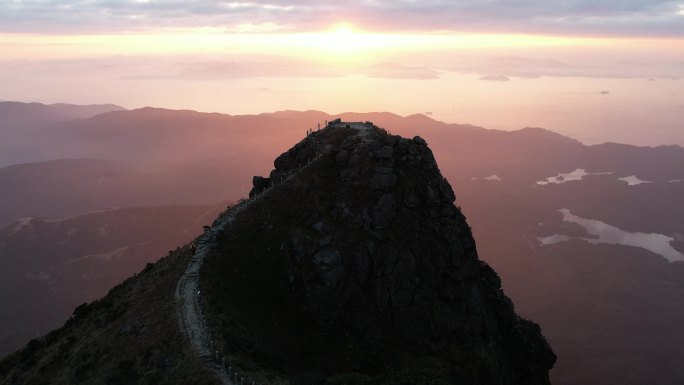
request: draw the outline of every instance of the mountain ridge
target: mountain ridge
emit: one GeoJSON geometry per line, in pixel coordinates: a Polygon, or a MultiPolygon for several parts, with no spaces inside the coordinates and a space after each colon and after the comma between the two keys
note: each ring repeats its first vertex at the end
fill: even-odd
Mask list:
{"type": "MultiPolygon", "coordinates": [[[[222,325],[217,298],[235,298],[257,286],[261,305],[281,304],[262,308],[251,316],[259,317],[269,311],[279,327],[295,327],[285,336],[310,340],[289,354],[293,366],[289,372],[269,365],[283,342],[275,343],[271,354],[255,349],[249,354],[261,364],[246,368],[244,344],[228,345],[236,369],[248,373],[262,367],[261,383],[279,383],[282,375],[298,383],[322,382],[335,384],[352,375],[358,384],[372,383],[372,377],[384,384],[399,383],[408,376],[419,382],[491,384],[548,384],[548,370],[556,359],[535,323],[518,318],[509,299],[503,295],[497,274],[476,256],[475,244],[464,216],[453,204],[455,196],[422,138],[404,139],[374,127],[366,127],[363,135],[354,135],[355,127],[334,126],[314,133],[275,160],[275,167],[266,183],[282,183],[275,192],[263,195],[241,212],[221,236],[221,244],[212,253],[225,253],[227,247],[245,247],[253,251],[241,254],[228,280],[217,263],[228,260],[215,256],[202,267],[202,298],[211,327],[222,325]],[[252,244],[253,236],[286,238],[285,254],[294,253],[292,260],[281,259],[265,270],[250,270],[247,266],[261,263],[264,253],[276,257],[269,237],[252,244]],[[333,148],[286,182],[281,177],[313,159],[320,148],[333,148]],[[305,322],[296,326],[282,306],[292,306],[305,322]],[[273,212],[268,204],[274,200],[292,202],[273,212]],[[412,240],[407,253],[397,253],[403,238],[412,240]],[[357,209],[370,203],[367,213],[357,218],[357,209]],[[227,297],[221,288],[237,282],[227,297]],[[341,283],[358,279],[358,289],[341,283]],[[290,263],[295,263],[294,279],[287,272],[290,263]],[[369,254],[357,255],[356,244],[369,254]],[[273,225],[271,232],[254,232],[273,225]],[[314,194],[302,201],[304,190],[314,194]],[[310,214],[323,223],[311,223],[310,214]],[[304,364],[312,369],[301,372],[300,365],[304,364]],[[414,304],[411,294],[422,299],[414,304]],[[340,313],[337,304],[347,309],[340,313]]],[[[195,383],[215,383],[190,352],[188,341],[181,341],[173,297],[175,285],[192,259],[196,247],[187,244],[110,291],[108,296],[92,304],[79,306],[64,327],[32,343],[0,362],[0,375],[13,382],[38,383],[49,372],[57,383],[92,381],[96,378],[119,383],[170,383],[195,378],[195,383]],[[159,309],[155,314],[142,309],[159,309]],[[103,362],[114,355],[114,362],[103,362]]],[[[229,314],[242,314],[242,307],[231,304],[229,314]]],[[[275,338],[266,328],[262,338],[275,338]]],[[[254,179],[255,190],[262,181],[254,179]]],[[[252,325],[263,327],[263,320],[252,325]]]]}

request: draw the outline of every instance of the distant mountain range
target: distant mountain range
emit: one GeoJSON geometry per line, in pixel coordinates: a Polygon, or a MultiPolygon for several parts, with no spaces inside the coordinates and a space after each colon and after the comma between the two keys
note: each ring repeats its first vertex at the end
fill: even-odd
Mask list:
{"type": "Polygon", "coordinates": [[[252,175],[267,174],[282,145],[296,141],[309,129],[337,117],[350,121],[369,121],[403,136],[419,135],[427,140],[445,176],[453,185],[459,204],[473,229],[480,257],[490,263],[502,277],[503,286],[521,314],[538,321],[559,358],[551,374],[553,384],[618,382],[624,384],[680,384],[684,378],[678,370],[684,363],[684,334],[679,326],[684,322],[680,304],[684,302],[684,263],[670,262],[663,256],[645,247],[590,241],[601,238],[579,224],[565,221],[560,209],[568,209],[573,215],[619,229],[628,238],[641,233],[659,236],[678,253],[684,253],[684,209],[680,203],[684,192],[684,148],[677,146],[641,147],[612,143],[590,146],[537,127],[510,132],[439,122],[423,115],[401,116],[388,113],[348,113],[332,115],[316,111],[287,111],[257,115],[239,116],[146,108],[132,111],[119,110],[77,119],[50,123],[34,130],[36,138],[21,160],[38,163],[0,168],[0,223],[11,223],[25,216],[64,218],[114,206],[144,206],[154,204],[207,203],[244,197],[251,187],[247,182],[252,175]],[[105,169],[115,174],[105,178],[106,188],[97,188],[105,169]],[[544,245],[540,239],[557,235],[560,242],[544,245]]]}
{"type": "Polygon", "coordinates": [[[39,103],[26,103],[6,101],[0,103],[0,116],[2,116],[2,123],[1,132],[6,133],[13,131],[20,130],[24,131],[41,128],[51,124],[77,119],[89,118],[107,112],[124,110],[124,108],[113,104],[97,105],[76,105],[60,103],[47,105],[39,103]]]}
{"type": "Polygon", "coordinates": [[[40,130],[53,124],[66,121],[91,117],[106,112],[123,110],[123,108],[112,104],[87,106],[64,104],[55,104],[47,105],[38,103],[0,102],[0,166],[31,161],[49,159],[42,157],[40,148],[48,148],[49,144],[40,130]]]}

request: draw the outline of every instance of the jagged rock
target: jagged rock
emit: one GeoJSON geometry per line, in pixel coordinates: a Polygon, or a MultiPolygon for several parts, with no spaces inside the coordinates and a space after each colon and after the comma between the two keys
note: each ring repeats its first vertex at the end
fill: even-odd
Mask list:
{"type": "Polygon", "coordinates": [[[354,143],[358,141],[357,138],[351,136],[346,138],[341,142],[340,147],[341,148],[347,150],[353,150],[354,148],[354,143]]]}
{"type": "Polygon", "coordinates": [[[393,188],[396,184],[397,180],[396,176],[392,174],[389,175],[385,174],[375,173],[371,178],[369,185],[369,187],[373,190],[388,191],[393,188]]]}
{"type": "Polygon", "coordinates": [[[395,165],[396,162],[394,157],[386,159],[380,159],[378,163],[379,167],[381,167],[393,169],[395,165]]]}
{"type": "Polygon", "coordinates": [[[252,197],[264,191],[271,186],[271,180],[270,178],[266,178],[259,176],[254,176],[252,182],[254,187],[250,190],[249,196],[252,197]]]}
{"type": "Polygon", "coordinates": [[[415,136],[412,140],[420,145],[425,146],[427,145],[427,143],[424,139],[419,136],[415,136]]]}
{"type": "Polygon", "coordinates": [[[434,186],[430,184],[426,184],[424,187],[423,192],[426,202],[431,205],[441,205],[442,201],[439,189],[434,186]]]}
{"type": "Polygon", "coordinates": [[[398,143],[401,138],[400,136],[396,135],[388,135],[385,139],[384,141],[387,146],[394,147],[398,143]]]}
{"type": "Polygon", "coordinates": [[[283,169],[288,168],[289,164],[291,163],[290,154],[289,152],[286,152],[277,157],[274,161],[274,165],[276,169],[283,169]]]}
{"type": "Polygon", "coordinates": [[[322,222],[317,222],[312,226],[318,233],[323,234],[324,228],[324,223],[322,222]]]}
{"type": "Polygon", "coordinates": [[[400,160],[404,158],[406,154],[407,150],[405,144],[401,144],[401,142],[399,142],[400,144],[396,146],[394,151],[395,155],[395,158],[400,160]]]}
{"type": "Polygon", "coordinates": [[[411,192],[408,192],[404,200],[404,204],[408,207],[411,208],[416,207],[419,205],[420,201],[414,191],[409,191],[411,192]]]}
{"type": "Polygon", "coordinates": [[[376,167],[375,170],[376,173],[385,175],[389,175],[393,174],[393,170],[394,171],[392,167],[384,167],[380,166],[382,167],[376,167]]]}
{"type": "Polygon", "coordinates": [[[340,150],[337,155],[336,158],[336,162],[339,164],[344,164],[348,161],[349,157],[349,151],[345,150],[340,150]]]}
{"type": "Polygon", "coordinates": [[[379,150],[382,146],[381,142],[375,141],[371,141],[373,142],[367,143],[363,146],[365,147],[359,147],[364,149],[371,158],[377,157],[377,150],[379,150]]]}
{"type": "Polygon", "coordinates": [[[294,232],[290,235],[291,247],[294,252],[293,256],[296,261],[301,261],[308,260],[309,257],[315,253],[318,247],[317,242],[313,239],[300,232],[294,232]]]}
{"type": "Polygon", "coordinates": [[[394,151],[392,147],[388,146],[383,146],[376,151],[376,157],[380,159],[388,159],[393,157],[394,151]]]}
{"type": "Polygon", "coordinates": [[[270,180],[269,178],[265,178],[261,176],[254,176],[252,181],[253,185],[254,188],[260,191],[268,187],[270,180]]]}
{"type": "Polygon", "coordinates": [[[351,229],[356,230],[362,227],[363,227],[366,222],[366,221],[363,215],[355,215],[351,217],[350,217],[347,223],[351,229]]]}
{"type": "Polygon", "coordinates": [[[396,198],[392,195],[388,193],[383,195],[380,199],[374,211],[374,220],[373,220],[375,228],[378,229],[386,227],[394,218],[396,214],[396,198]]]}
{"type": "Polygon", "coordinates": [[[446,179],[442,179],[439,184],[438,187],[440,191],[443,201],[447,203],[452,203],[455,201],[456,197],[454,192],[452,188],[446,179]]]}
{"type": "Polygon", "coordinates": [[[389,222],[382,213],[378,210],[377,210],[373,212],[372,220],[373,226],[376,229],[384,229],[389,223],[389,222]]]}
{"type": "Polygon", "coordinates": [[[321,276],[324,285],[333,287],[337,285],[344,272],[343,269],[342,259],[338,250],[332,249],[323,249],[314,254],[311,259],[313,263],[318,269],[318,271],[321,276]]]}
{"type": "Polygon", "coordinates": [[[340,172],[340,179],[346,182],[352,179],[358,175],[360,170],[357,168],[352,168],[350,169],[346,169],[340,172]]]}

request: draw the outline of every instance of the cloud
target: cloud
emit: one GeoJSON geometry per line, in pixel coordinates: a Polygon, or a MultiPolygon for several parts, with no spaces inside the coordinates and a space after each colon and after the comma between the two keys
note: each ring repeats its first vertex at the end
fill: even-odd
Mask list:
{"type": "MultiPolygon", "coordinates": [[[[426,80],[439,78],[439,73],[435,70],[426,67],[387,62],[367,65],[363,64],[352,65],[348,63],[340,66],[330,65],[323,66],[316,62],[277,56],[241,56],[237,55],[227,60],[190,61],[168,61],[172,58],[156,58],[153,65],[145,65],[146,58],[132,58],[110,62],[108,58],[98,61],[89,60],[53,61],[32,65],[36,72],[44,72],[53,68],[62,68],[64,73],[77,72],[81,69],[93,68],[120,68],[122,74],[116,77],[123,80],[166,80],[170,79],[190,81],[207,81],[236,79],[285,77],[292,78],[325,78],[351,76],[363,76],[377,78],[426,80]]],[[[21,66],[25,69],[33,67],[30,63],[22,62],[21,66]]]]}
{"type": "Polygon", "coordinates": [[[564,61],[516,56],[485,56],[467,55],[445,56],[440,64],[433,56],[421,57],[410,56],[393,58],[391,62],[366,63],[362,61],[357,63],[327,63],[278,55],[230,54],[212,57],[204,57],[193,55],[151,56],[119,56],[83,59],[18,60],[0,61],[0,72],[20,74],[31,77],[49,77],[67,78],[84,75],[110,79],[133,80],[165,80],[204,81],[267,78],[330,78],[350,76],[365,76],[371,78],[426,80],[437,79],[448,73],[455,73],[475,75],[481,80],[505,82],[514,78],[534,79],[540,77],[563,78],[662,79],[673,79],[684,78],[684,66],[676,60],[639,61],[627,60],[603,62],[584,57],[574,61],[564,61]]]}
{"type": "Polygon", "coordinates": [[[0,3],[0,32],[76,32],[80,33],[130,31],[160,28],[181,28],[210,27],[242,32],[266,32],[278,30],[309,31],[327,27],[334,22],[345,21],[359,25],[362,29],[392,31],[435,31],[439,30],[493,32],[647,35],[684,36],[684,3],[680,0],[469,0],[352,0],[343,2],[326,0],[255,0],[251,1],[201,0],[7,0],[0,3]]]}
{"type": "Polygon", "coordinates": [[[479,80],[497,80],[501,81],[507,78],[522,78],[531,79],[543,77],[569,78],[573,77],[580,78],[600,78],[623,79],[649,78],[670,79],[676,79],[684,76],[684,68],[680,68],[673,62],[662,61],[654,62],[625,61],[611,62],[589,61],[584,60],[580,63],[572,63],[549,59],[541,59],[516,56],[501,56],[489,58],[483,57],[476,58],[472,57],[468,58],[462,57],[454,59],[460,63],[443,69],[454,72],[484,75],[479,80]]]}
{"type": "Polygon", "coordinates": [[[479,80],[490,81],[503,82],[507,82],[510,80],[509,77],[505,76],[497,75],[487,75],[479,78],[479,80]]]}
{"type": "Polygon", "coordinates": [[[370,77],[405,79],[417,79],[421,80],[428,79],[435,79],[439,78],[438,73],[432,69],[420,66],[407,66],[396,63],[386,62],[367,67],[363,70],[363,74],[370,77]]]}

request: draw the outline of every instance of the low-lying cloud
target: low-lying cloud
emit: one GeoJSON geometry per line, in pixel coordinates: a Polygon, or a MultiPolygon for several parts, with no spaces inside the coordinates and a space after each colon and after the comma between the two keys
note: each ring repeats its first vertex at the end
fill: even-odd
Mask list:
{"type": "Polygon", "coordinates": [[[0,71],[18,76],[40,76],[69,77],[75,74],[122,80],[159,80],[202,81],[260,78],[329,78],[349,76],[365,76],[370,78],[427,80],[438,79],[447,72],[470,74],[482,81],[506,82],[512,79],[534,79],[542,77],[561,78],[575,77],[580,78],[634,79],[652,80],[684,78],[684,68],[675,62],[612,62],[606,63],[586,61],[579,63],[547,59],[538,59],[519,56],[456,56],[445,59],[446,64],[433,64],[430,57],[414,63],[406,64],[410,58],[400,58],[396,61],[365,62],[338,64],[334,62],[324,64],[314,61],[281,56],[233,55],[211,58],[197,58],[187,56],[122,56],[94,59],[52,60],[22,60],[0,61],[0,71]]]}
{"type": "Polygon", "coordinates": [[[489,81],[502,82],[507,82],[510,80],[507,76],[495,75],[487,75],[479,78],[479,80],[489,81]]]}

